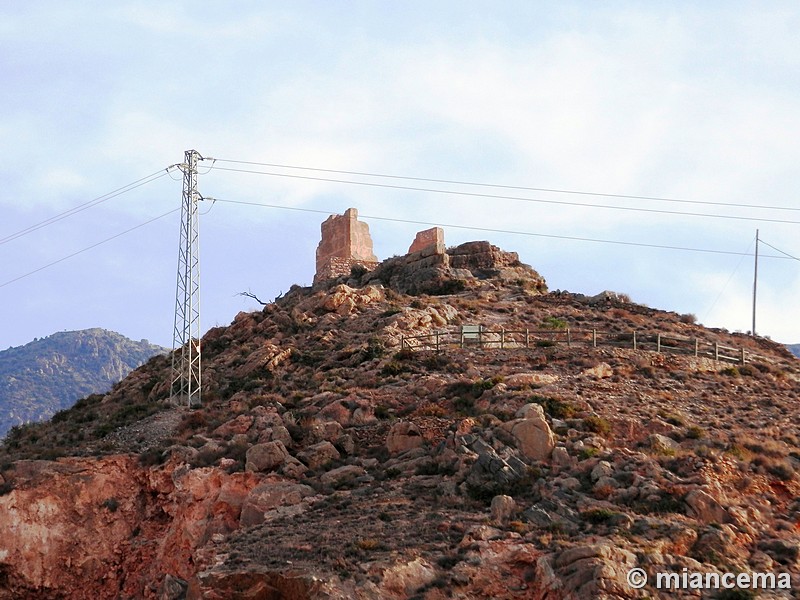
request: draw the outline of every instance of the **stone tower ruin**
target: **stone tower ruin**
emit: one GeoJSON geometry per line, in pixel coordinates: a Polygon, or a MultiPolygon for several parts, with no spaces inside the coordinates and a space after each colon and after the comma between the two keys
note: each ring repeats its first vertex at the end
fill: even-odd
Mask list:
{"type": "Polygon", "coordinates": [[[360,266],[372,271],[378,264],[378,260],[373,251],[373,244],[368,224],[358,220],[358,211],[354,208],[350,208],[342,215],[332,215],[321,224],[321,240],[316,251],[316,272],[313,283],[349,274],[354,266],[360,266]]]}

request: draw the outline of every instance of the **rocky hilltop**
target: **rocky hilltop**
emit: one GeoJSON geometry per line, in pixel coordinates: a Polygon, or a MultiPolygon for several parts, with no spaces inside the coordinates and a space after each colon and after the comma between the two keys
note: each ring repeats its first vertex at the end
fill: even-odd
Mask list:
{"type": "Polygon", "coordinates": [[[154,355],[167,352],[166,348],[151,344],[147,340],[133,341],[117,333],[98,328],[60,332],[18,347],[13,347],[0,352],[0,439],[13,426],[49,418],[58,411],[67,408],[79,399],[93,393],[103,393],[154,355]]]}
{"type": "Polygon", "coordinates": [[[429,246],[375,265],[351,264],[343,274],[292,290],[259,312],[239,314],[230,326],[211,329],[202,340],[204,387],[203,407],[193,410],[169,404],[170,360],[157,356],[104,395],[88,396],[50,422],[15,429],[4,446],[0,487],[0,598],[316,599],[575,598],[716,597],[716,592],[634,589],[625,580],[629,569],[699,573],[754,572],[792,573],[790,584],[798,590],[800,506],[800,426],[797,419],[800,363],[780,344],[698,326],[692,317],[640,306],[613,292],[593,297],[547,290],[542,277],[512,254],[481,241],[446,250],[429,246]]]}

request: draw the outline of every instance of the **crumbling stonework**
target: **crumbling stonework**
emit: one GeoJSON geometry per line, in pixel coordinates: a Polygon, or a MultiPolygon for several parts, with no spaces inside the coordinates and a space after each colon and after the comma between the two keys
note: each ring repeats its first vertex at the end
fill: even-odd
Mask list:
{"type": "Polygon", "coordinates": [[[434,227],[417,233],[415,238],[409,249],[408,254],[410,254],[429,249],[431,246],[435,248],[434,252],[440,254],[444,253],[445,249],[444,242],[444,233],[442,228],[438,227],[434,227]]]}
{"type": "Polygon", "coordinates": [[[384,285],[403,293],[418,294],[438,294],[453,293],[478,280],[494,277],[509,279],[523,279],[531,281],[535,287],[541,291],[547,290],[544,279],[529,266],[521,263],[516,253],[503,251],[487,242],[469,242],[446,250],[441,244],[430,244],[418,251],[403,256],[390,258],[380,263],[373,271],[361,277],[361,283],[365,284],[371,281],[378,281],[384,285]]]}
{"type": "Polygon", "coordinates": [[[350,208],[342,215],[331,215],[321,226],[321,240],[316,251],[316,271],[314,283],[344,275],[349,275],[354,266],[361,266],[368,270],[374,269],[379,262],[373,251],[373,245],[367,224],[358,220],[358,211],[354,208],[350,208]]]}

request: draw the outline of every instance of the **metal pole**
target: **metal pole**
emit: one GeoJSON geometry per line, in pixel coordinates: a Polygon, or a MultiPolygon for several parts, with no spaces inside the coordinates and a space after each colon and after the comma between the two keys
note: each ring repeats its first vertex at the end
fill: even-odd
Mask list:
{"type": "Polygon", "coordinates": [[[201,405],[201,395],[200,301],[199,278],[199,221],[198,202],[201,198],[197,190],[197,162],[203,158],[196,150],[187,150],[185,154],[185,162],[179,166],[184,175],[183,181],[182,208],[175,310],[172,367],[171,398],[176,403],[186,402],[190,407],[201,405]]]}
{"type": "Polygon", "coordinates": [[[757,287],[758,265],[759,236],[759,229],[756,230],[755,251],[754,273],[753,292],[752,322],[752,336],[756,337],[756,309],[757,287]]]}

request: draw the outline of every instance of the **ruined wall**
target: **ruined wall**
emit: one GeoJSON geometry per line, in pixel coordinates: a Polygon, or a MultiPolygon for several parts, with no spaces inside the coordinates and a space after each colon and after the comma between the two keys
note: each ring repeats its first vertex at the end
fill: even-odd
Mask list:
{"type": "Polygon", "coordinates": [[[417,233],[415,238],[410,247],[408,253],[409,254],[426,250],[433,246],[435,253],[443,254],[445,250],[444,241],[444,232],[442,228],[438,227],[434,227],[417,233]]]}
{"type": "Polygon", "coordinates": [[[350,208],[342,215],[332,215],[321,224],[321,240],[316,251],[316,273],[314,279],[314,283],[343,275],[349,275],[353,266],[361,266],[369,270],[374,269],[379,262],[373,251],[373,244],[368,225],[358,220],[358,211],[354,208],[350,208]]]}

